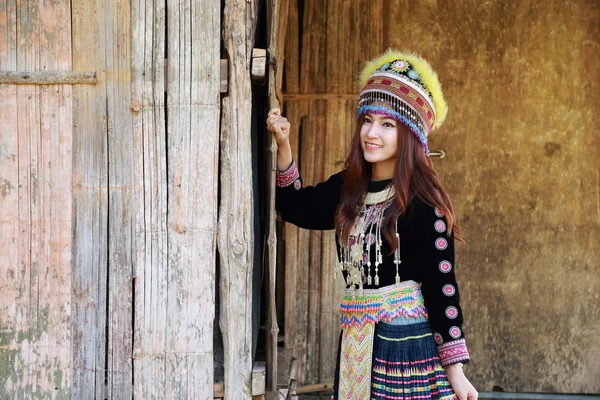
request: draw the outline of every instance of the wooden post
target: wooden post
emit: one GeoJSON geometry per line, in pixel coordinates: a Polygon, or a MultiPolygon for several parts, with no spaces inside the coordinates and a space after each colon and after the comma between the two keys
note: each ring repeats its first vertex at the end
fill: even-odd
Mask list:
{"type": "MultiPolygon", "coordinates": [[[[267,185],[268,191],[266,198],[268,199],[268,237],[267,241],[268,263],[268,274],[267,307],[268,313],[267,322],[268,326],[267,339],[267,363],[268,367],[267,386],[269,391],[277,391],[277,372],[278,368],[277,361],[277,340],[279,329],[277,322],[276,301],[275,291],[276,287],[276,270],[277,250],[275,200],[275,177],[277,166],[277,145],[272,134],[264,130],[269,136],[267,141],[269,158],[267,163],[269,170],[266,175],[269,180],[267,185]]],[[[269,81],[268,89],[269,103],[269,108],[282,107],[282,102],[280,97],[283,72],[283,64],[287,16],[289,7],[288,0],[269,0],[267,6],[268,51],[270,68],[268,69],[269,81]]]]}
{"type": "Polygon", "coordinates": [[[258,4],[256,0],[240,2],[233,0],[225,0],[224,7],[223,35],[224,46],[229,58],[229,95],[223,98],[221,129],[221,200],[218,225],[218,247],[221,265],[220,282],[220,322],[224,347],[224,377],[225,399],[247,399],[251,397],[252,301],[252,277],[254,253],[254,231],[251,135],[251,113],[252,105],[250,64],[257,18],[258,4]]]}

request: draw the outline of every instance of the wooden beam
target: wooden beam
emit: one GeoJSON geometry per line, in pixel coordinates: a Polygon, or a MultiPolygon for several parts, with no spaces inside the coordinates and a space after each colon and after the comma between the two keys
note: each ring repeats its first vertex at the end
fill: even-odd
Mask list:
{"type": "Polygon", "coordinates": [[[213,394],[214,398],[223,398],[225,394],[224,386],[223,382],[217,382],[219,383],[214,383],[213,388],[213,394]]]}
{"type": "Polygon", "coordinates": [[[359,93],[285,93],[284,91],[283,96],[284,101],[297,100],[301,101],[306,100],[354,100],[358,101],[359,93]]]}
{"type": "Polygon", "coordinates": [[[255,362],[253,367],[252,374],[252,396],[257,396],[264,395],[266,390],[266,363],[261,361],[262,362],[255,362]]]}
{"type": "Polygon", "coordinates": [[[0,84],[32,85],[30,84],[43,85],[72,84],[97,84],[98,80],[95,72],[69,71],[0,71],[0,84]]]}
{"type": "Polygon", "coordinates": [[[259,84],[264,82],[266,75],[267,49],[257,49],[253,49],[252,64],[252,68],[251,72],[252,80],[254,84],[259,84]]]}
{"type": "MultiPolygon", "coordinates": [[[[264,82],[266,76],[267,54],[267,49],[258,49],[256,48],[252,50],[251,74],[252,84],[260,84],[264,82]]],[[[220,62],[220,94],[226,94],[228,90],[228,60],[223,58],[220,62]]]]}
{"type": "Polygon", "coordinates": [[[324,391],[329,390],[330,392],[333,388],[333,383],[317,383],[319,384],[315,384],[300,386],[296,388],[296,393],[299,394],[311,393],[324,391]]]}

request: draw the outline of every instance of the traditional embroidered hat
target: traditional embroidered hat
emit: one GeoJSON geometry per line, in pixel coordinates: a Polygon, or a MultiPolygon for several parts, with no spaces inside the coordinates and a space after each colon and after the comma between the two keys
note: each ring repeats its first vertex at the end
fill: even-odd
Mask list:
{"type": "Polygon", "coordinates": [[[436,74],[426,60],[411,52],[403,52],[392,49],[388,49],[385,53],[368,62],[360,75],[360,85],[362,89],[360,93],[357,114],[357,119],[366,113],[383,114],[409,127],[417,136],[428,157],[429,153],[427,138],[430,132],[440,126],[446,117],[448,108],[443,96],[441,85],[436,74]]]}

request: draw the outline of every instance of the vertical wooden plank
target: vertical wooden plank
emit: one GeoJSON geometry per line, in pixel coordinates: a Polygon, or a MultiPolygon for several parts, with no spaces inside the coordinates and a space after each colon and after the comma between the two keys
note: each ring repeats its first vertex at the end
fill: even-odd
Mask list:
{"type": "MultiPolygon", "coordinates": [[[[284,328],[286,355],[296,357],[294,341],[297,336],[295,332],[297,325],[295,312],[296,308],[297,272],[297,248],[298,228],[291,224],[286,223],[284,227],[285,247],[285,285],[286,286],[284,328]]],[[[286,61],[284,65],[285,71],[285,84],[288,92],[297,93],[299,84],[298,62],[299,52],[298,46],[299,40],[299,34],[297,0],[290,0],[289,4],[287,33],[286,34],[285,57],[286,61]]],[[[291,124],[290,141],[293,154],[297,155],[298,145],[299,122],[297,102],[286,101],[284,105],[287,117],[291,124]]]]}
{"type": "Polygon", "coordinates": [[[76,223],[74,233],[75,247],[74,278],[74,335],[76,339],[73,358],[76,378],[73,382],[74,396],[120,397],[131,398],[133,369],[131,360],[132,346],[132,252],[134,247],[132,214],[133,190],[133,145],[130,95],[131,91],[130,16],[129,0],[81,0],[73,2],[73,41],[74,45],[73,66],[75,70],[95,70],[99,83],[95,86],[76,86],[75,91],[74,125],[76,141],[73,159],[75,182],[74,206],[76,223]]]}
{"type": "Polygon", "coordinates": [[[170,320],[166,328],[167,355],[167,396],[175,398],[211,398],[213,388],[213,327],[214,315],[217,206],[218,150],[220,106],[219,82],[220,50],[220,3],[197,0],[167,0],[168,29],[167,140],[168,154],[167,174],[168,184],[168,237],[167,314],[170,320]]]}
{"type": "MultiPolygon", "coordinates": [[[[298,379],[304,383],[316,383],[318,379],[319,361],[319,342],[318,337],[320,304],[321,244],[322,232],[318,231],[300,233],[301,237],[307,234],[307,241],[299,244],[306,255],[306,273],[299,276],[306,299],[306,306],[296,311],[307,314],[303,321],[304,338],[298,343],[303,345],[298,350],[303,352],[298,370],[298,379]]],[[[327,10],[331,4],[318,1],[306,1],[305,5],[302,32],[302,42],[300,72],[300,91],[304,93],[324,92],[326,85],[326,76],[322,67],[322,62],[325,58],[326,44],[327,10]]],[[[323,141],[325,102],[321,100],[313,100],[309,104],[307,121],[308,125],[302,137],[301,160],[301,173],[307,185],[313,185],[322,181],[323,141]]]]}
{"type": "MultiPolygon", "coordinates": [[[[305,383],[317,383],[319,372],[320,346],[319,346],[321,302],[322,272],[327,267],[322,265],[322,237],[328,233],[321,231],[310,231],[308,277],[304,279],[305,288],[308,294],[308,312],[306,332],[307,337],[306,341],[307,345],[304,350],[307,356],[305,383]]],[[[325,180],[322,174],[323,169],[324,149],[322,132],[325,132],[325,100],[312,101],[309,114],[309,125],[305,136],[310,151],[303,150],[303,156],[307,156],[303,165],[311,165],[312,172],[311,181],[313,185],[325,180]]]]}
{"type": "Polygon", "coordinates": [[[165,108],[165,28],[166,16],[165,1],[137,0],[132,2],[132,101],[134,146],[135,226],[136,248],[134,287],[134,398],[167,398],[166,355],[167,351],[166,330],[168,325],[167,306],[168,237],[167,230],[167,144],[165,108]]]}
{"type": "Polygon", "coordinates": [[[73,211],[74,215],[73,246],[73,306],[73,378],[71,388],[73,398],[107,398],[105,381],[106,359],[106,328],[108,245],[108,151],[106,94],[105,29],[98,19],[106,13],[103,2],[92,0],[78,0],[72,2],[73,52],[73,69],[78,70],[89,70],[96,71],[99,84],[92,86],[74,86],[73,91],[73,136],[73,211]]]}
{"type": "MultiPolygon", "coordinates": [[[[28,189],[28,179],[23,179],[25,186],[19,187],[20,164],[19,141],[23,142],[25,134],[19,133],[18,107],[17,85],[0,85],[0,164],[0,245],[9,251],[0,251],[0,278],[3,282],[0,286],[0,324],[0,380],[4,383],[0,388],[0,394],[17,397],[19,388],[26,385],[29,374],[27,363],[28,355],[22,351],[25,338],[28,332],[27,316],[28,278],[28,264],[21,259],[22,242],[29,238],[27,226],[22,224],[19,204],[22,193],[28,189]]],[[[16,0],[0,3],[0,69],[17,70],[17,7],[16,0]]],[[[27,209],[25,202],[21,208],[27,209]]]]}
{"type": "MultiPolygon", "coordinates": [[[[42,397],[67,398],[69,394],[71,363],[70,300],[71,284],[71,163],[71,87],[55,85],[48,87],[0,85],[0,212],[0,246],[5,249],[0,256],[0,303],[5,305],[0,311],[0,397],[42,397]]],[[[68,71],[70,67],[70,5],[68,1],[47,3],[8,1],[0,3],[0,69],[34,71],[68,71]]]]}
{"type": "Polygon", "coordinates": [[[252,335],[251,316],[251,291],[254,238],[253,196],[250,130],[251,126],[251,93],[250,66],[258,3],[254,1],[240,2],[233,0],[226,0],[224,4],[223,38],[224,46],[229,58],[229,95],[223,99],[221,141],[221,200],[218,225],[218,247],[221,261],[220,290],[221,309],[220,322],[224,345],[225,397],[229,399],[251,398],[251,339],[252,335]]]}
{"type": "Polygon", "coordinates": [[[132,233],[134,228],[133,217],[133,162],[135,155],[133,151],[131,104],[131,46],[130,25],[131,17],[129,0],[106,0],[105,13],[98,22],[105,25],[106,83],[107,130],[108,144],[108,270],[107,345],[107,398],[118,398],[131,399],[133,372],[132,360],[133,324],[132,320],[133,300],[133,251],[135,243],[132,233]]]}

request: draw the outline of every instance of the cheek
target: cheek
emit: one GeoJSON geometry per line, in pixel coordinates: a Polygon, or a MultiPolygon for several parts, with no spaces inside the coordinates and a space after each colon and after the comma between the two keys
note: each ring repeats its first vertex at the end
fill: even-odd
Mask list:
{"type": "Polygon", "coordinates": [[[385,136],[386,145],[389,147],[397,148],[397,142],[398,138],[397,131],[394,130],[394,131],[389,132],[389,134],[385,136]]]}
{"type": "Polygon", "coordinates": [[[361,140],[362,141],[366,136],[368,132],[368,129],[363,125],[361,128],[359,136],[361,140]]]}

